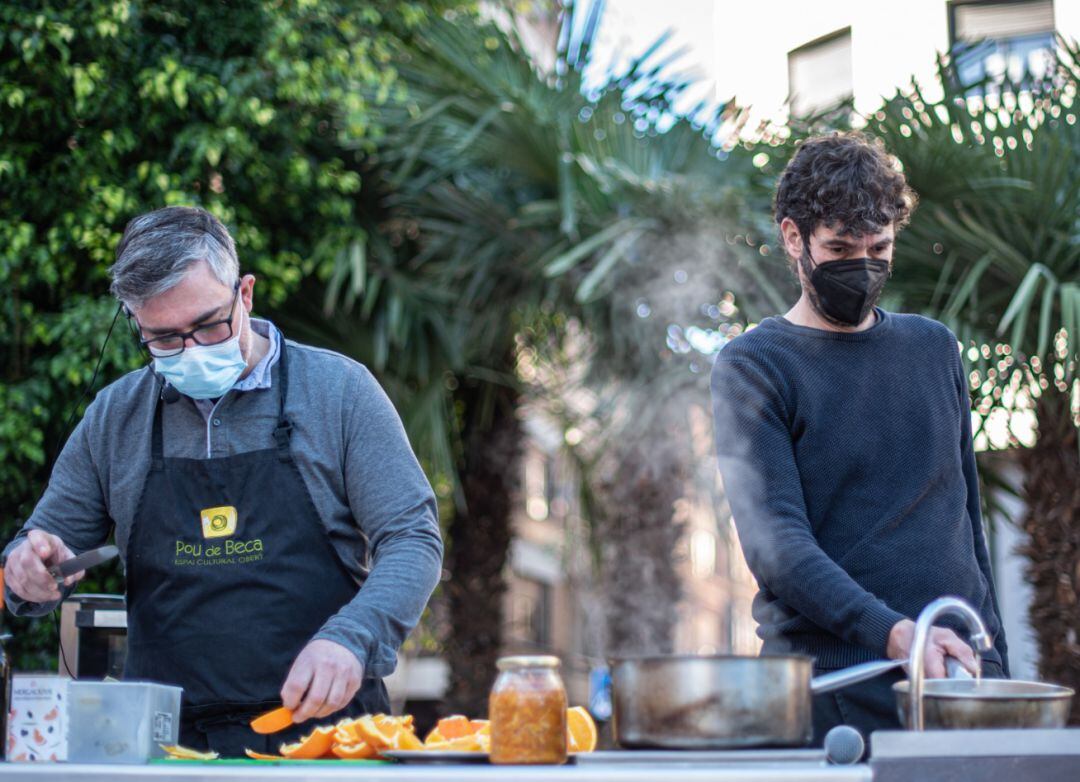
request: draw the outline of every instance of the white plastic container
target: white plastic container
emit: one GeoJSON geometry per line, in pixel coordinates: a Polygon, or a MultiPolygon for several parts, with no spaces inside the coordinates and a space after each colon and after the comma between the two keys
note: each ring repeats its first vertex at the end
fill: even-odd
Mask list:
{"type": "Polygon", "coordinates": [[[178,744],[182,688],[149,682],[103,682],[71,681],[68,688],[68,761],[75,762],[142,763],[165,755],[160,745],[178,744]]]}

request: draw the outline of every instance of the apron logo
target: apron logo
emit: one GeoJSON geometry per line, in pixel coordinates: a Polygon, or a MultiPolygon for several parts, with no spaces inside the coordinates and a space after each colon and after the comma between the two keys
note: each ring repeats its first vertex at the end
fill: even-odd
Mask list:
{"type": "Polygon", "coordinates": [[[236,533],[237,515],[236,508],[232,506],[221,506],[202,510],[200,514],[203,537],[208,538],[229,537],[236,533]]]}

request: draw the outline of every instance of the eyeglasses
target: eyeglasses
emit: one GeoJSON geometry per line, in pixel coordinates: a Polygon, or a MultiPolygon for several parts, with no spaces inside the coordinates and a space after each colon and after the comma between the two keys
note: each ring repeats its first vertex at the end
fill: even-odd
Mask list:
{"type": "Polygon", "coordinates": [[[206,346],[218,344],[229,340],[233,335],[233,324],[240,284],[238,280],[235,286],[229,317],[224,319],[202,324],[189,331],[172,333],[148,339],[142,338],[140,328],[131,312],[126,312],[133,332],[142,346],[146,347],[153,356],[162,358],[177,355],[184,351],[187,340],[191,339],[198,345],[206,346]]]}

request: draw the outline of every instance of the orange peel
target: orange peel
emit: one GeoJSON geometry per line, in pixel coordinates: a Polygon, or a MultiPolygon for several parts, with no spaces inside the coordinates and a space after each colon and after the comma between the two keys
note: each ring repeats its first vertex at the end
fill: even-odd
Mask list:
{"type": "Polygon", "coordinates": [[[179,745],[167,745],[161,744],[161,748],[166,752],[168,757],[172,759],[195,760],[200,760],[204,761],[217,759],[220,755],[215,751],[201,751],[179,745]]]}
{"type": "Polygon", "coordinates": [[[245,748],[245,754],[250,758],[258,760],[272,760],[276,761],[288,759],[281,755],[276,755],[257,752],[251,749],[245,748]]]}
{"type": "Polygon", "coordinates": [[[332,754],[338,758],[352,760],[363,759],[371,759],[377,757],[376,751],[369,745],[365,741],[353,744],[336,744],[332,749],[332,754]]]}
{"type": "Polygon", "coordinates": [[[280,748],[281,755],[290,759],[317,759],[330,754],[334,743],[335,726],[331,725],[317,728],[311,733],[292,744],[282,744],[280,748]]]}
{"type": "Polygon", "coordinates": [[[250,726],[255,733],[262,734],[270,734],[275,733],[290,727],[293,723],[293,712],[289,709],[283,706],[261,714],[251,721],[250,726]]]}

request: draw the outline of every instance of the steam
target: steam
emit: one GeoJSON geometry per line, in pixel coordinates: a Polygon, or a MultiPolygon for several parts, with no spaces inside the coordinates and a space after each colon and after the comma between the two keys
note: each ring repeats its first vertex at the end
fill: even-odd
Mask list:
{"type": "MultiPolygon", "coordinates": [[[[738,560],[742,558],[720,486],[712,436],[709,373],[714,355],[747,327],[747,312],[775,312],[756,281],[764,269],[783,287],[786,267],[764,258],[754,240],[726,231],[718,222],[701,218],[667,234],[643,237],[613,279],[606,295],[610,303],[611,333],[597,337],[572,321],[555,346],[521,342],[521,375],[533,385],[529,415],[541,415],[564,434],[568,448],[583,467],[586,492],[594,502],[591,534],[595,571],[572,574],[583,588],[581,610],[593,617],[608,616],[608,622],[590,623],[587,653],[595,657],[670,652],[731,651],[729,611],[749,622],[747,573],[740,564],[705,579],[690,574],[687,532],[705,529],[738,560]],[[730,606],[710,623],[694,621],[707,591],[714,603],[716,588],[727,589],[730,606]]],[[[727,441],[722,421],[718,432],[726,458],[738,459],[743,445],[727,441]]],[[[761,477],[742,472],[738,480],[764,497],[761,477]]],[[[752,643],[737,638],[741,652],[752,651],[752,643]]]]}

